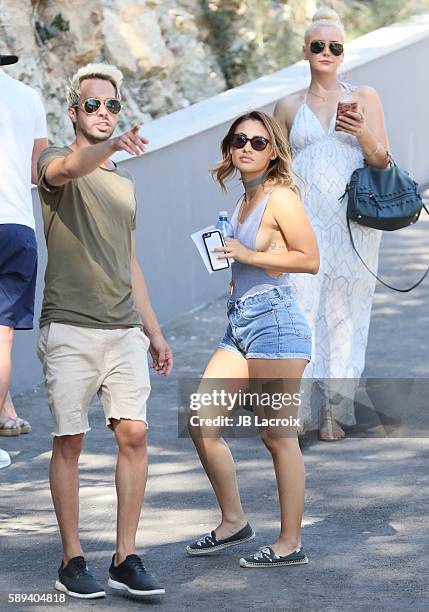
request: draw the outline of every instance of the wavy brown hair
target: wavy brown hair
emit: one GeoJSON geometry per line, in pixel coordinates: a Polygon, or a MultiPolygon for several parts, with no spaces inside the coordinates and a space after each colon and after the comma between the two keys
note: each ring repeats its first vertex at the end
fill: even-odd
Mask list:
{"type": "Polygon", "coordinates": [[[276,119],[261,111],[255,110],[240,116],[233,122],[228,132],[222,141],[221,146],[222,159],[210,172],[225,193],[227,192],[225,181],[234,176],[237,170],[233,164],[230,150],[232,137],[236,130],[239,124],[247,120],[252,120],[261,122],[268,133],[270,142],[276,157],[274,160],[270,160],[267,170],[265,174],[264,183],[269,180],[273,181],[275,185],[280,185],[289,187],[299,195],[299,189],[295,182],[291,161],[291,152],[288,140],[284,134],[280,125],[276,119]]]}

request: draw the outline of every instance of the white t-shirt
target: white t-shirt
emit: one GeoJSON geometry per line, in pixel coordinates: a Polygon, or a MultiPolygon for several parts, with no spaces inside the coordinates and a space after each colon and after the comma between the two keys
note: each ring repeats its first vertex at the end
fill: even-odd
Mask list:
{"type": "Polygon", "coordinates": [[[7,75],[0,67],[0,224],[11,223],[25,225],[34,229],[35,225],[31,194],[31,162],[33,147],[35,139],[46,138],[47,134],[45,112],[40,97],[34,89],[7,75]]]}

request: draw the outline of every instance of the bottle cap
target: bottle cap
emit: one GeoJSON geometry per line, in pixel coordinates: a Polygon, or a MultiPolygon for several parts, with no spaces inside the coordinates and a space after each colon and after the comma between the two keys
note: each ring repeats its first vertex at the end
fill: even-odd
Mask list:
{"type": "Polygon", "coordinates": [[[227,217],[228,215],[228,211],[219,211],[219,217],[227,217]]]}

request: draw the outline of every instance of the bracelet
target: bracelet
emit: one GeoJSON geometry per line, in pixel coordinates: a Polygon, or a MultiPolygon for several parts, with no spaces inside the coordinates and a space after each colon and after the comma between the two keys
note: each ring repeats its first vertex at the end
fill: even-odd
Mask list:
{"type": "Polygon", "coordinates": [[[379,150],[380,146],[380,143],[378,142],[375,150],[367,154],[369,156],[373,156],[377,154],[379,150]]]}

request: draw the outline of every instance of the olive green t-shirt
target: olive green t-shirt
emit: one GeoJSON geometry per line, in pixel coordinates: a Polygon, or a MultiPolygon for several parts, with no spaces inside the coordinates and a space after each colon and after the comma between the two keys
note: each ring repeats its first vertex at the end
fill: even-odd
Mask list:
{"type": "Polygon", "coordinates": [[[68,147],[49,147],[42,152],[38,163],[39,183],[38,187],[42,208],[45,235],[48,253],[43,304],[39,327],[51,322],[65,323],[85,327],[110,329],[137,326],[141,326],[141,320],[133,302],[131,276],[131,237],[136,225],[136,200],[133,180],[128,173],[118,167],[111,171],[99,168],[85,176],[71,181],[60,187],[50,186],[45,180],[46,168],[54,158],[67,156],[72,150],[68,147]]]}

